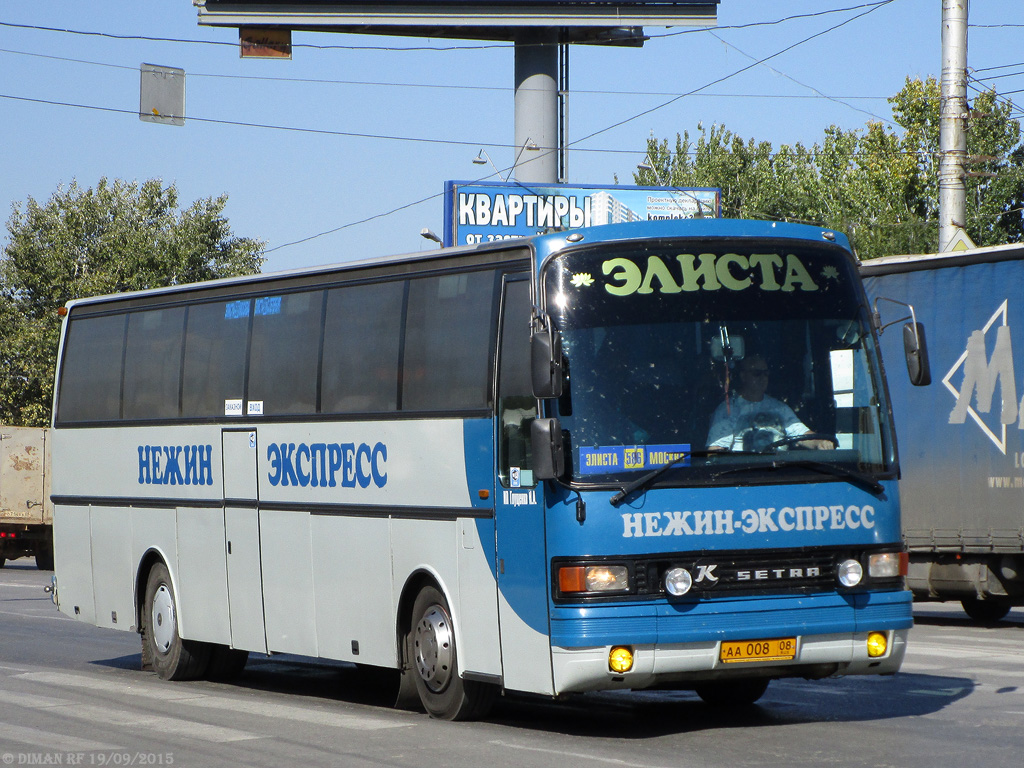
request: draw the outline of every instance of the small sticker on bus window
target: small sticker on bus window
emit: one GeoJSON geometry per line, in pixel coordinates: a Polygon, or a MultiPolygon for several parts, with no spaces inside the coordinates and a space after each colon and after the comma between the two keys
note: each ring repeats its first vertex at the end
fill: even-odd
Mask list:
{"type": "Polygon", "coordinates": [[[246,300],[241,300],[229,302],[225,305],[225,319],[235,319],[246,318],[249,316],[250,302],[247,298],[246,300]]]}
{"type": "Polygon", "coordinates": [[[263,415],[263,401],[256,401],[248,400],[247,415],[252,416],[259,416],[263,415]]]}
{"type": "Polygon", "coordinates": [[[230,417],[238,417],[243,415],[243,403],[242,399],[226,399],[224,407],[224,415],[230,417]]]}
{"type": "Polygon", "coordinates": [[[272,296],[270,297],[264,297],[256,299],[255,304],[255,309],[254,314],[257,316],[263,316],[276,315],[281,313],[282,301],[282,297],[278,296],[272,296]]]}
{"type": "Polygon", "coordinates": [[[580,447],[580,464],[579,471],[583,474],[605,474],[619,472],[643,471],[657,468],[676,461],[679,466],[689,466],[690,460],[687,455],[691,448],[690,444],[612,446],[580,447]]]}

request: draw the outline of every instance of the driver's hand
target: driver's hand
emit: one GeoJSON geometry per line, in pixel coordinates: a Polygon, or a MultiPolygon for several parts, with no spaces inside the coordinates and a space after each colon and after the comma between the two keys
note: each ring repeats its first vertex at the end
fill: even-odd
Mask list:
{"type": "Polygon", "coordinates": [[[800,441],[800,445],[805,448],[821,450],[835,450],[835,445],[832,441],[820,439],[811,439],[809,440],[800,441]]]}

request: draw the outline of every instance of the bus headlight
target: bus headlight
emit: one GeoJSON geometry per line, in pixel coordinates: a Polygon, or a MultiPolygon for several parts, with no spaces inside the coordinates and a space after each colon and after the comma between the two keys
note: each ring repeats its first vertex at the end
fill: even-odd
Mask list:
{"type": "Polygon", "coordinates": [[[561,567],[558,571],[558,583],[560,592],[564,594],[598,592],[627,592],[629,588],[629,571],[626,565],[589,565],[561,567]]]}
{"type": "Polygon", "coordinates": [[[669,595],[678,596],[682,596],[686,594],[690,591],[693,582],[691,574],[686,569],[679,567],[669,569],[665,574],[664,579],[665,588],[669,595]]]}
{"type": "Polygon", "coordinates": [[[854,587],[860,584],[864,574],[863,567],[860,562],[854,559],[848,559],[840,563],[837,570],[837,576],[839,583],[846,587],[854,587]]]}
{"type": "Polygon", "coordinates": [[[894,578],[901,575],[900,568],[901,553],[895,552],[889,552],[887,553],[879,553],[870,555],[868,563],[868,573],[871,578],[894,578]]]}

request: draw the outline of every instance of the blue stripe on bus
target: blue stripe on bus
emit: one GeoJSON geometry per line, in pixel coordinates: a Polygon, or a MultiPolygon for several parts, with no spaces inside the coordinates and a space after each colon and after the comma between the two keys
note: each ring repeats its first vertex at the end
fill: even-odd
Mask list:
{"type": "Polygon", "coordinates": [[[867,593],[853,596],[827,595],[789,598],[754,598],[673,605],[665,602],[644,605],[592,606],[583,609],[555,608],[552,613],[551,638],[553,646],[569,648],[619,644],[670,644],[861,632],[875,630],[908,629],[912,626],[911,599],[909,591],[867,593]]]}

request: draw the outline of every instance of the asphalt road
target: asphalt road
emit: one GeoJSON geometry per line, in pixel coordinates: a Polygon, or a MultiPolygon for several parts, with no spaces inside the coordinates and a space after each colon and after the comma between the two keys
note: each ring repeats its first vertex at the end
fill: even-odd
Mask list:
{"type": "Polygon", "coordinates": [[[139,640],[135,634],[91,627],[59,614],[43,591],[50,574],[36,570],[31,560],[17,560],[0,571],[0,768],[7,765],[344,766],[459,766],[494,766],[618,768],[781,766],[897,766],[907,768],[953,765],[1018,768],[1024,763],[1024,610],[1016,609],[1000,624],[984,628],[967,619],[956,604],[918,604],[907,659],[900,674],[889,678],[849,678],[821,681],[775,681],[757,707],[724,711],[710,708],[688,692],[589,694],[562,702],[510,697],[502,699],[487,722],[446,723],[388,708],[378,679],[352,667],[283,656],[252,658],[239,681],[229,684],[206,682],[168,683],[139,670],[139,640]]]}

